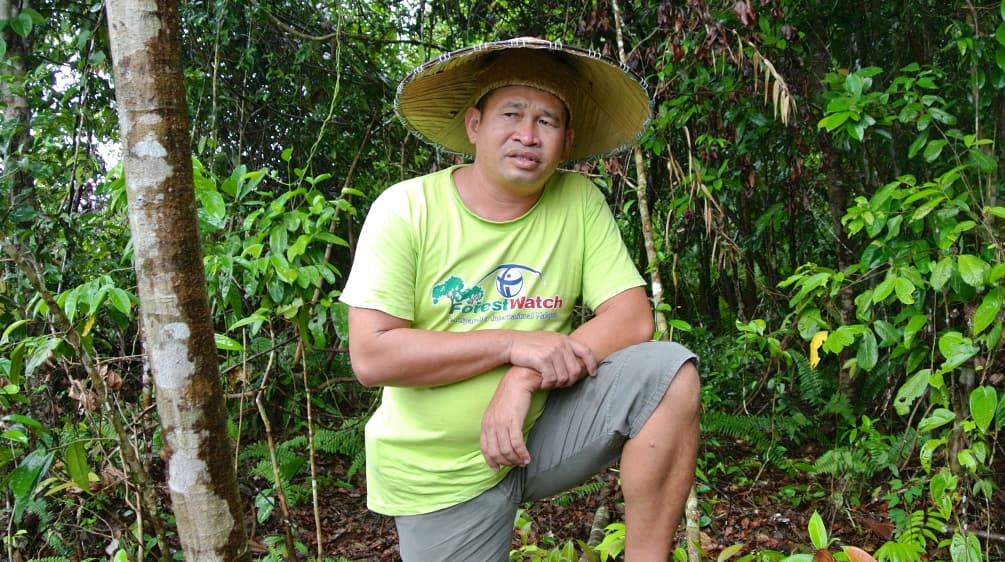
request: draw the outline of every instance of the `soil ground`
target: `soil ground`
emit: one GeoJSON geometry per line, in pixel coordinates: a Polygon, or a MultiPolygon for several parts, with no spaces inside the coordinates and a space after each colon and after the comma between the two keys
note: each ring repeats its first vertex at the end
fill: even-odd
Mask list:
{"type": "MultiPolygon", "coordinates": [[[[730,546],[740,545],[730,558],[769,550],[789,554],[811,552],[807,524],[814,510],[822,514],[830,535],[838,540],[831,550],[837,553],[840,545],[858,546],[871,553],[893,537],[895,525],[891,518],[890,497],[897,496],[902,502],[903,494],[890,494],[889,485],[867,485],[811,475],[807,470],[783,470],[771,465],[759,465],[753,452],[739,442],[720,446],[711,457],[721,460],[720,466],[733,467],[700,483],[700,503],[703,511],[702,548],[707,560],[714,560],[730,546]],[[837,506],[838,490],[843,487],[845,497],[859,496],[860,500],[837,506]]],[[[321,490],[320,515],[324,556],[354,561],[398,561],[396,532],[392,520],[366,510],[364,478],[360,475],[354,478],[352,487],[328,487],[321,490]]],[[[611,513],[611,522],[623,521],[623,500],[617,486],[616,467],[596,477],[605,483],[600,491],[582,495],[570,494],[530,504],[526,509],[533,521],[528,542],[543,546],[564,544],[567,540],[587,540],[597,507],[605,505],[611,513]]],[[[990,561],[1005,561],[1002,520],[1005,515],[1005,493],[1000,488],[990,502],[970,512],[972,529],[982,530],[990,561]]],[[[310,556],[316,554],[314,511],[308,503],[290,510],[298,530],[297,539],[308,546],[310,556]]],[[[265,538],[284,532],[274,521],[254,530],[257,551],[266,552],[265,538]]],[[[346,467],[334,459],[322,469],[336,477],[344,475],[346,467]]],[[[932,550],[927,560],[951,559],[947,550],[932,550]]],[[[1005,472],[1005,462],[998,461],[999,477],[1005,472]]],[[[522,539],[514,533],[514,549],[519,547],[522,539]]],[[[812,463],[813,451],[804,451],[807,462],[812,463]]]]}

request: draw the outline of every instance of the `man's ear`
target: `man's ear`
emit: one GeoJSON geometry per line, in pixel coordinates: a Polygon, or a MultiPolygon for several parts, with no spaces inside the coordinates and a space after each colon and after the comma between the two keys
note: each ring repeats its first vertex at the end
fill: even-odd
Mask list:
{"type": "Polygon", "coordinates": [[[480,124],[481,112],[477,107],[473,106],[468,108],[465,114],[464,123],[469,142],[476,144],[477,131],[480,124]]]}
{"type": "Polygon", "coordinates": [[[568,127],[565,132],[565,142],[562,154],[562,161],[567,160],[572,150],[574,141],[574,130],[568,127]]]}

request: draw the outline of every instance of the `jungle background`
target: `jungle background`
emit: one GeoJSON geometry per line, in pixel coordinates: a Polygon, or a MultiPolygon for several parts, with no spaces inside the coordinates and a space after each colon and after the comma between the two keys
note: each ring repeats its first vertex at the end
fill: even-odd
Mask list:
{"type": "MultiPolygon", "coordinates": [[[[346,351],[346,311],[337,301],[368,206],[387,185],[458,161],[409,135],[392,112],[396,84],[413,66],[450,50],[486,40],[532,35],[594,49],[625,62],[648,83],[655,114],[637,152],[577,166],[606,193],[628,246],[649,278],[663,337],[683,342],[701,355],[704,413],[696,488],[701,557],[722,560],[809,560],[814,551],[859,545],[881,560],[1005,560],[1002,428],[1005,424],[1003,188],[1001,139],[1005,133],[1005,2],[921,0],[565,0],[181,1],[179,5],[199,226],[234,464],[257,559],[395,560],[393,522],[364,510],[362,428],[379,395],[355,382],[346,351]]],[[[0,218],[4,253],[0,266],[0,531],[6,560],[183,559],[164,478],[165,452],[142,340],[104,4],[93,0],[1,0],[0,82],[4,115],[0,131],[0,218]]],[[[611,559],[621,548],[616,468],[566,494],[524,508],[515,525],[513,560],[611,559]],[[591,543],[587,538],[601,508],[612,515],[591,543]]]]}

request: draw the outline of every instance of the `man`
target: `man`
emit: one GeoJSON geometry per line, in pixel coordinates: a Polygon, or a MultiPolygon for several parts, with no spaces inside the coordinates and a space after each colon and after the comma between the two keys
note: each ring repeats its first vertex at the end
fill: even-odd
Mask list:
{"type": "Polygon", "coordinates": [[[404,123],[418,135],[449,150],[474,155],[473,162],[393,185],[374,201],[360,235],[355,261],[341,299],[349,305],[350,352],[354,371],[364,385],[383,386],[382,402],[366,427],[368,507],[395,518],[403,560],[507,561],[519,504],[568,490],[619,459],[626,512],[626,560],[667,561],[694,471],[698,434],[699,385],[694,355],[677,344],[652,342],[653,318],[642,278],[631,261],[603,196],[583,175],[556,171],[560,163],[605,155],[636,142],[649,120],[650,105],[643,86],[626,69],[591,52],[528,38],[484,44],[452,53],[417,68],[400,84],[395,106],[404,123]],[[594,311],[591,319],[573,327],[577,301],[594,311]]]}

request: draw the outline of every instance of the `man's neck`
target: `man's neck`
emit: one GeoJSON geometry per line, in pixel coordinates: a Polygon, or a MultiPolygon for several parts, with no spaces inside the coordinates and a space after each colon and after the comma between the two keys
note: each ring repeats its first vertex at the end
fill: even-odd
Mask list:
{"type": "Polygon", "coordinates": [[[481,174],[475,165],[459,167],[453,173],[453,180],[459,196],[464,204],[471,212],[484,219],[496,222],[502,222],[516,219],[524,215],[536,204],[544,188],[543,184],[538,187],[522,186],[518,188],[501,184],[481,174]]]}

